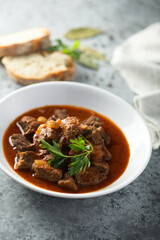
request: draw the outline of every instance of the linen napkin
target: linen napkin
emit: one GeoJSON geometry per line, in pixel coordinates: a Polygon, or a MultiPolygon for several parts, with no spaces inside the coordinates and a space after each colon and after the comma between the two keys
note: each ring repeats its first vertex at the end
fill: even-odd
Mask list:
{"type": "Polygon", "coordinates": [[[129,38],[123,43],[114,50],[113,57],[111,63],[119,72],[126,81],[131,90],[137,94],[134,98],[134,102],[135,106],[144,118],[146,121],[151,133],[152,139],[153,148],[156,149],[160,147],[160,23],[156,23],[151,25],[145,29],[134,35],[129,38]]]}

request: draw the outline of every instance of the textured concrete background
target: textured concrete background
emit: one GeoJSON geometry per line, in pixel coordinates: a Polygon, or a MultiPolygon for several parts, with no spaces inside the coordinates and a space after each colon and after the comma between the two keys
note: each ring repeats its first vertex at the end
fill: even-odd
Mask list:
{"type": "MultiPolygon", "coordinates": [[[[118,240],[145,240],[160,239],[160,190],[159,183],[160,161],[160,150],[153,151],[150,162],[145,170],[138,179],[131,184],[120,191],[110,195],[101,197],[95,199],[77,200],[71,200],[54,198],[30,191],[17,183],[0,171],[0,240],[58,240],[56,239],[77,240],[81,239],[118,240]]],[[[100,35],[92,39],[82,40],[83,45],[95,46],[98,49],[103,51],[110,61],[115,46],[124,40],[129,36],[150,24],[160,20],[160,0],[87,0],[30,0],[26,1],[18,0],[0,0],[0,34],[4,34],[31,27],[43,26],[49,28],[52,33],[52,38],[61,38],[66,31],[71,28],[81,26],[88,26],[99,27],[105,30],[105,34],[100,35]]],[[[95,85],[117,94],[131,104],[133,95],[121,78],[109,64],[102,63],[98,72],[93,71],[77,65],[77,75],[74,81],[95,85]]],[[[9,79],[2,65],[0,65],[0,98],[21,87],[9,79]]]]}

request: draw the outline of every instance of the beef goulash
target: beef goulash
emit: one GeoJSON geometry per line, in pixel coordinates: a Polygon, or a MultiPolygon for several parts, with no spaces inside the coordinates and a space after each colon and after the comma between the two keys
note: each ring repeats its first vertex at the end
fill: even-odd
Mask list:
{"type": "Polygon", "coordinates": [[[126,138],[120,129],[109,119],[91,110],[72,106],[47,106],[33,109],[15,119],[10,125],[6,131],[3,141],[3,147],[6,158],[11,167],[22,177],[29,182],[42,188],[54,191],[72,193],[82,193],[95,191],[103,188],[109,185],[118,179],[122,175],[126,168],[129,160],[130,150],[126,138]]]}

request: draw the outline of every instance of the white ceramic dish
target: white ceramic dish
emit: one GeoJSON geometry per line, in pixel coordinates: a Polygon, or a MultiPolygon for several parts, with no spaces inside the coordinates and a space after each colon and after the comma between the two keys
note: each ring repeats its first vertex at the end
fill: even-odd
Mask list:
{"type": "Polygon", "coordinates": [[[137,178],[145,168],[150,158],[151,152],[151,140],[150,135],[145,123],[138,113],[129,105],[118,97],[108,92],[95,87],[84,84],[68,82],[49,82],[45,83],[37,84],[22,88],[9,95],[0,101],[0,111],[1,115],[0,122],[0,168],[8,175],[18,182],[30,189],[46,194],[57,197],[70,198],[89,198],[107,194],[114,192],[126,186],[137,178]],[[128,166],[124,173],[117,181],[103,189],[94,192],[81,194],[74,194],[54,192],[40,188],[26,181],[14,172],[4,157],[2,146],[2,141],[4,133],[9,124],[19,115],[33,108],[48,105],[65,105],[63,104],[79,106],[91,109],[108,117],[119,126],[125,135],[129,143],[131,155],[128,166]]]}

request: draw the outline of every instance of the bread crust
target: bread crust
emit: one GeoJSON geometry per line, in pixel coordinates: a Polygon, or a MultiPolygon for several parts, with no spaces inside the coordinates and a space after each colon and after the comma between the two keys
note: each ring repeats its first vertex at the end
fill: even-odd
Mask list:
{"type": "MultiPolygon", "coordinates": [[[[24,37],[24,40],[20,43],[21,42],[17,42],[17,43],[13,41],[12,43],[4,45],[0,44],[0,57],[7,56],[15,56],[24,55],[28,53],[32,53],[39,50],[44,50],[50,47],[50,31],[49,33],[48,29],[40,28],[39,29],[35,29],[37,30],[42,32],[42,36],[40,37],[36,37],[31,40],[27,39],[27,37],[24,37]]],[[[6,39],[8,36],[8,38],[12,37],[12,34],[11,34],[7,36],[6,35],[6,39]]],[[[30,31],[29,29],[25,31],[30,31]]],[[[34,29],[31,29],[32,32],[34,29]]],[[[5,38],[5,37],[4,35],[3,38],[5,38]]],[[[24,30],[23,32],[25,32],[24,30]]]]}
{"type": "Polygon", "coordinates": [[[58,72],[52,72],[48,74],[41,78],[26,78],[22,76],[20,76],[11,71],[6,65],[6,70],[11,79],[12,79],[16,82],[20,84],[25,86],[28,85],[32,84],[37,83],[48,81],[70,81],[74,78],[75,74],[75,64],[73,59],[72,58],[70,66],[65,70],[62,70],[58,72]]]}

